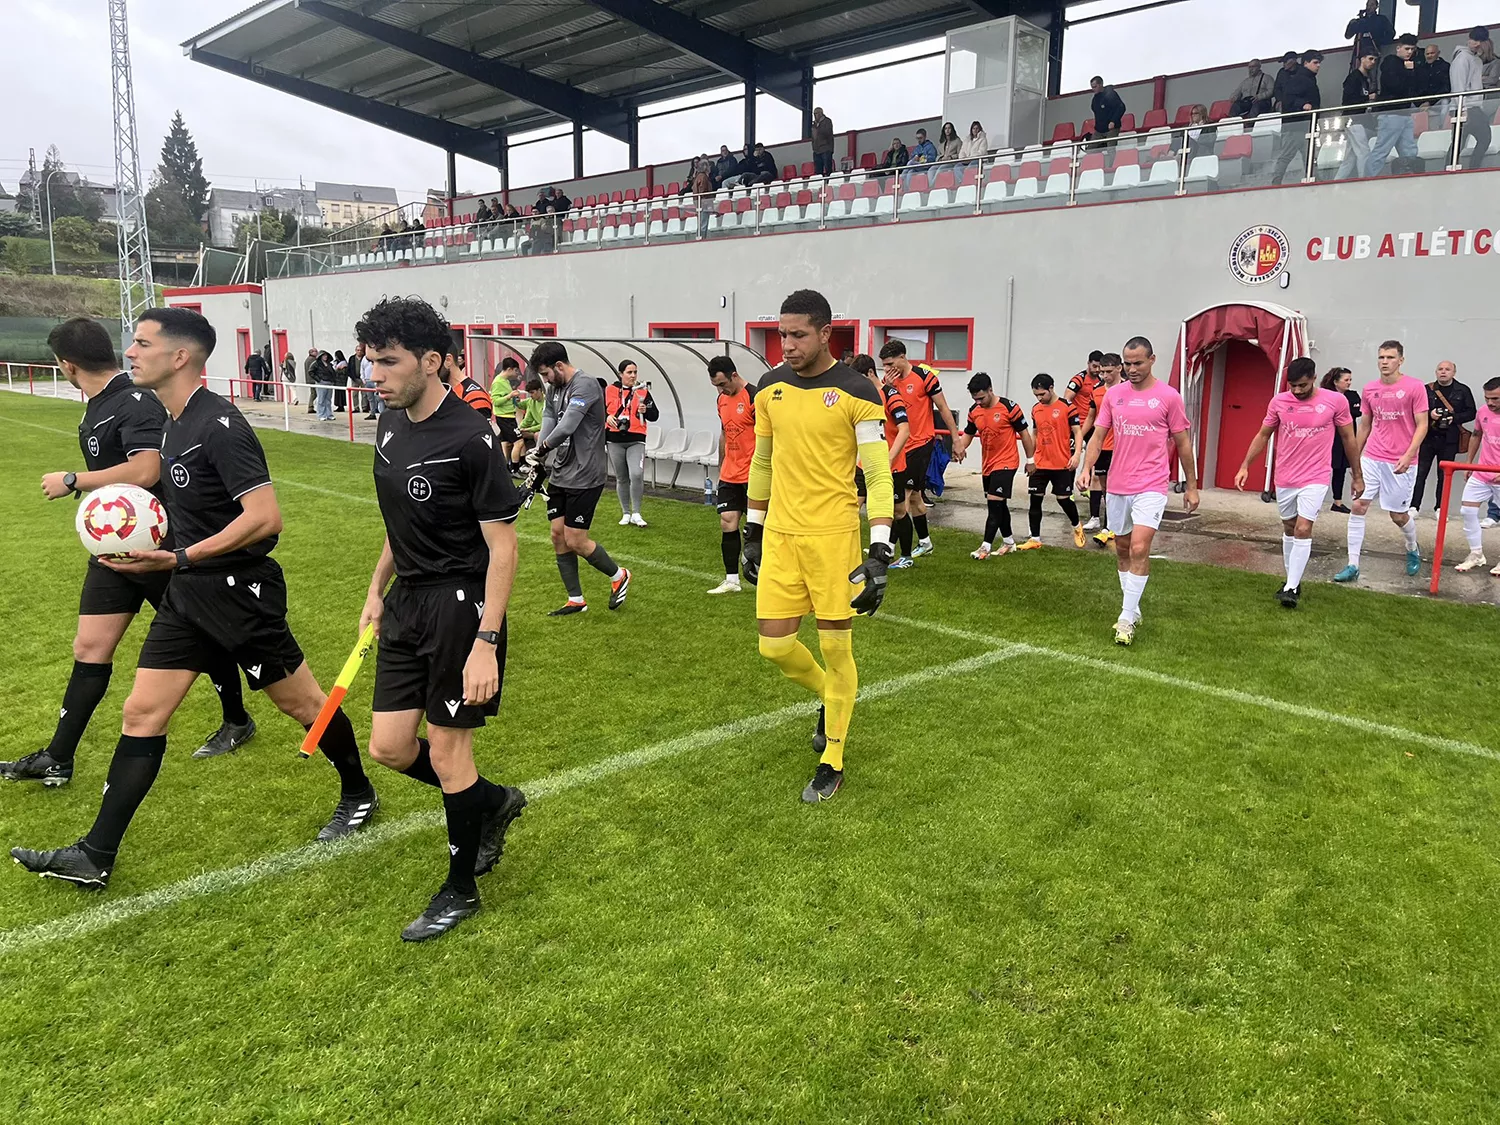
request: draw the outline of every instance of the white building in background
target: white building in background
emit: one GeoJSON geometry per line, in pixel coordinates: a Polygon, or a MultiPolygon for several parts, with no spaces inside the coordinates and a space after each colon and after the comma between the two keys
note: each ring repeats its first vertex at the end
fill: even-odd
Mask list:
{"type": "Polygon", "coordinates": [[[347,226],[386,214],[400,205],[394,188],[317,182],[315,188],[317,205],[321,210],[323,226],[331,230],[347,226]]]}
{"type": "Polygon", "coordinates": [[[301,227],[318,227],[324,224],[314,191],[307,189],[268,189],[260,191],[241,191],[214,187],[210,193],[208,216],[210,245],[231,246],[234,242],[236,223],[241,221],[254,222],[257,214],[272,211],[294,213],[301,227]]]}

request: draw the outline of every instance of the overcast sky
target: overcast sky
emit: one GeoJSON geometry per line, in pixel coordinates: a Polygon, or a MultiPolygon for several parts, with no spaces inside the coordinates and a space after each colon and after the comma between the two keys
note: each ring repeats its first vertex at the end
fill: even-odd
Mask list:
{"type": "MultiPolygon", "coordinates": [[[[444,156],[439,150],[189,61],[179,43],[248,7],[249,0],[130,0],[133,70],[144,174],[149,177],[172,114],[180,108],[203,156],[208,179],[221,187],[250,188],[254,181],[285,187],[321,179],[395,187],[404,199],[418,198],[444,181],[444,156]]],[[[67,163],[95,180],[113,181],[106,0],[3,0],[11,46],[6,63],[7,112],[0,116],[0,182],[13,190],[32,147],[39,162],[49,143],[58,145],[67,163]]],[[[1119,82],[1315,47],[1337,47],[1357,0],[1190,0],[1179,4],[1074,28],[1068,33],[1063,89],[1079,89],[1095,71],[1119,82]]],[[[841,131],[937,114],[941,110],[942,59],[893,63],[876,72],[818,84],[817,98],[841,131]]],[[[743,112],[736,104],[698,109],[641,124],[641,160],[648,163],[681,158],[739,140],[743,112]]],[[[514,185],[571,176],[571,141],[565,138],[515,149],[511,155],[514,185]]],[[[1449,30],[1500,17],[1500,0],[1441,0],[1439,27],[1449,30]]],[[[758,133],[769,143],[796,137],[800,126],[795,109],[761,96],[758,133]]],[[[625,145],[590,135],[585,168],[592,175],[625,166],[625,145]]],[[[494,170],[460,159],[460,190],[492,190],[499,181],[494,170]]],[[[1072,18],[1133,5],[1140,0],[1101,0],[1069,10],[1072,18]]],[[[1416,30],[1416,9],[1400,4],[1398,30],[1416,30]]],[[[941,49],[940,40],[915,49],[941,49]]]]}

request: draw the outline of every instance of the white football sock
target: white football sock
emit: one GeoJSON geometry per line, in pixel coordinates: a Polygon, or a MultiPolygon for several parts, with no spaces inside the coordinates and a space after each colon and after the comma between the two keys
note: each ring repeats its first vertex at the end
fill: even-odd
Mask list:
{"type": "Polygon", "coordinates": [[[1412,517],[1408,517],[1407,521],[1401,528],[1405,541],[1407,552],[1414,552],[1418,550],[1416,519],[1412,517]]]}
{"type": "Polygon", "coordinates": [[[1348,520],[1347,539],[1349,565],[1357,568],[1360,564],[1360,555],[1365,536],[1366,522],[1366,516],[1351,513],[1348,520]]]}
{"type": "Polygon", "coordinates": [[[1293,549],[1293,545],[1295,541],[1294,537],[1284,533],[1282,538],[1284,571],[1290,568],[1293,549]]]}
{"type": "Polygon", "coordinates": [[[1311,539],[1293,538],[1287,570],[1286,589],[1298,589],[1310,557],[1311,547],[1311,539]]]}
{"type": "Polygon", "coordinates": [[[1129,570],[1118,570],[1117,572],[1122,593],[1126,592],[1127,586],[1127,578],[1129,574],[1129,570]]]}
{"type": "Polygon", "coordinates": [[[1139,608],[1142,595],[1149,579],[1149,575],[1136,575],[1132,573],[1125,572],[1123,581],[1124,591],[1122,618],[1133,622],[1140,614],[1139,608]]]}
{"type": "Polygon", "coordinates": [[[1482,554],[1482,534],[1480,526],[1480,509],[1476,506],[1463,505],[1462,510],[1463,527],[1471,553],[1482,554]]]}

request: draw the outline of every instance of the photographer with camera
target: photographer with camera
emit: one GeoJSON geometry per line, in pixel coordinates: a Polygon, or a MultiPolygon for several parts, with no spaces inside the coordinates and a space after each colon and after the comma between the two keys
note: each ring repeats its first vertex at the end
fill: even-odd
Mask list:
{"type": "Polygon", "coordinates": [[[647,424],[659,420],[659,410],[651,396],[650,383],[640,385],[637,365],[633,361],[623,360],[618,365],[619,377],[605,392],[606,421],[605,434],[610,471],[614,476],[622,515],[619,526],[647,527],[641,513],[644,484],[644,459],[647,424]]]}

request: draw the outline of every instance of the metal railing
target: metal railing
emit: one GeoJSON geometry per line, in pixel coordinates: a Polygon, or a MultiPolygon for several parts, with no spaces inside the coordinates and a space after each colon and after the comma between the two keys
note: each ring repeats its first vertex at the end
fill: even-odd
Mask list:
{"type": "Polygon", "coordinates": [[[1087,137],[993,154],[980,159],[849,171],[718,191],[605,202],[559,214],[483,223],[457,223],[426,230],[268,251],[268,274],[279,277],[589,251],[613,247],[756,236],[783,231],[840,228],[1166,196],[1228,192],[1285,183],[1310,183],[1385,175],[1441,174],[1473,167],[1500,167],[1500,126],[1493,129],[1500,89],[1436,99],[1431,106],[1412,107],[1410,99],[1144,130],[1110,137],[1087,137]]]}
{"type": "Polygon", "coordinates": [[[4,367],[4,389],[8,391],[79,402],[84,401],[83,393],[67,381],[60,368],[54,365],[14,363],[5,362],[4,367]]]}

